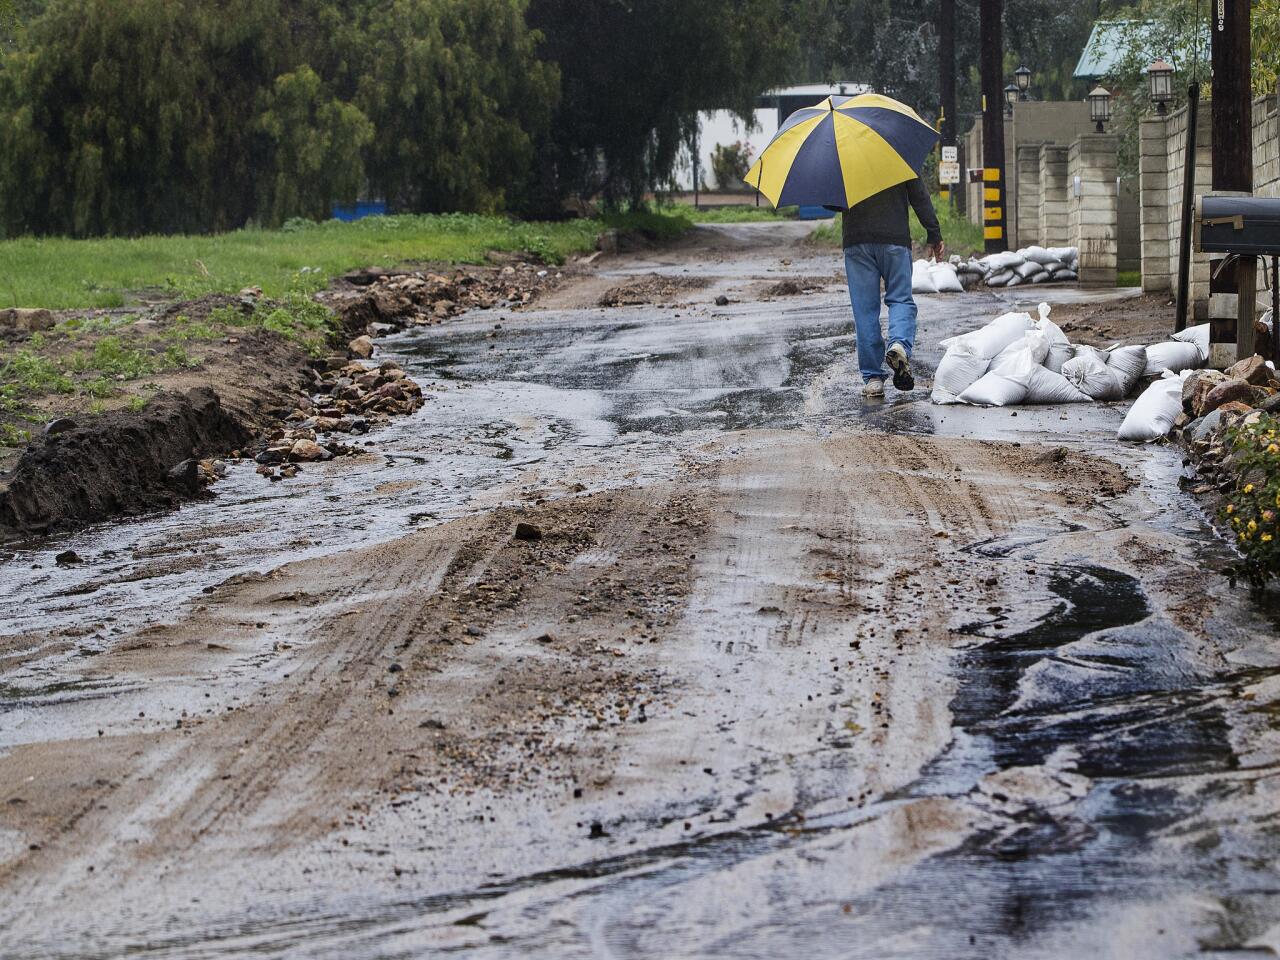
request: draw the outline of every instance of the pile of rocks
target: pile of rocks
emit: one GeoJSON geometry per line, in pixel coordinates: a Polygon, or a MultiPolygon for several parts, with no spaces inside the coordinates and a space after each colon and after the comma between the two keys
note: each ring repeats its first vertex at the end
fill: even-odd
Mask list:
{"type": "Polygon", "coordinates": [[[332,357],[322,363],[322,368],[312,371],[312,396],[299,396],[297,408],[286,418],[286,425],[266,435],[254,459],[259,464],[258,473],[274,481],[297,476],[302,464],[326,461],[334,457],[356,453],[360,449],[335,440],[331,434],[365,434],[374,423],[415,412],[424,404],[423,390],[393,361],[387,360],[372,368],[344,357],[332,357]]]}
{"type": "Polygon", "coordinates": [[[518,307],[530,303],[541,290],[555,283],[562,274],[526,262],[499,268],[458,269],[448,275],[429,272],[390,272],[372,267],[346,276],[342,285],[326,293],[322,299],[346,318],[349,329],[365,329],[375,332],[389,332],[410,326],[436,324],[472,309],[484,309],[500,306],[518,307]]]}
{"type": "Polygon", "coordinates": [[[1187,376],[1182,385],[1183,410],[1173,427],[1187,445],[1194,470],[1183,477],[1186,482],[1199,484],[1194,492],[1206,493],[1213,489],[1228,490],[1235,481],[1226,440],[1227,428],[1239,422],[1252,423],[1265,414],[1280,415],[1280,381],[1275,370],[1258,355],[1240,361],[1225,371],[1199,370],[1187,376]]]}

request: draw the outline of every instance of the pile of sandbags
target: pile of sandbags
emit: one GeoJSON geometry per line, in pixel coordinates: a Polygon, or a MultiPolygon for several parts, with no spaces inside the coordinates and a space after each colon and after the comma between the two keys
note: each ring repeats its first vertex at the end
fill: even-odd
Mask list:
{"type": "Polygon", "coordinates": [[[949,262],[940,263],[935,260],[920,260],[913,261],[912,286],[912,294],[962,292],[964,288],[957,277],[955,266],[949,262]]]}
{"type": "Polygon", "coordinates": [[[1013,312],[1002,315],[978,330],[942,341],[945,353],[935,373],[931,401],[941,404],[961,403],[990,406],[1030,403],[1088,402],[1091,398],[1061,373],[1072,357],[1072,347],[1063,331],[1049,319],[1050,307],[1042,302],[1037,320],[1026,313],[1013,312]]]}
{"type": "Polygon", "coordinates": [[[1159,376],[1167,371],[1176,374],[1184,370],[1198,368],[1207,361],[1210,350],[1210,326],[1208,323],[1190,327],[1172,335],[1171,340],[1147,346],[1147,364],[1143,375],[1150,377],[1159,376]]]}
{"type": "Polygon", "coordinates": [[[993,254],[980,258],[963,259],[953,256],[951,261],[962,285],[967,289],[980,283],[990,287],[1012,287],[1027,283],[1074,281],[1078,279],[1078,249],[1074,247],[1048,248],[1037,246],[1031,246],[1020,250],[993,254]]]}

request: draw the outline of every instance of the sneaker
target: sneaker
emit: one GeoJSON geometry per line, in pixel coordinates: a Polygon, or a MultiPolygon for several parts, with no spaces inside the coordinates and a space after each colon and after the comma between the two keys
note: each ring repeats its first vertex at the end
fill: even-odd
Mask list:
{"type": "Polygon", "coordinates": [[[900,391],[910,391],[914,389],[914,379],[911,372],[909,360],[904,347],[899,343],[893,343],[886,353],[885,361],[893,371],[893,385],[900,391]]]}
{"type": "Polygon", "coordinates": [[[872,379],[865,382],[862,393],[864,397],[883,397],[885,393],[884,383],[884,379],[872,379]]]}

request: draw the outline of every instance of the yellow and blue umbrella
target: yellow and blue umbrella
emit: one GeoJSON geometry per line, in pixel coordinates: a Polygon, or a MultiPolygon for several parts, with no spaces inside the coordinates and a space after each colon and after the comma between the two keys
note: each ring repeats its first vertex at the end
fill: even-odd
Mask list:
{"type": "Polygon", "coordinates": [[[855,96],[831,96],[815,106],[796,111],[784,123],[747,174],[746,182],[766,197],[774,206],[817,205],[848,208],[879,192],[918,176],[927,156],[939,139],[938,133],[907,106],[883,95],[866,94],[855,96]]]}

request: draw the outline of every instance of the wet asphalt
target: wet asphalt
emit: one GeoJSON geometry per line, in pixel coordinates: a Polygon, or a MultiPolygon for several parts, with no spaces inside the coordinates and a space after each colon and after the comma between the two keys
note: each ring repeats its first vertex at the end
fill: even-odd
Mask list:
{"type": "MultiPolygon", "coordinates": [[[[1023,609],[963,626],[972,643],[952,656],[951,740],[912,783],[865,806],[822,803],[790,816],[452,892],[442,883],[424,895],[237,933],[230,941],[137,942],[130,953],[151,956],[763,957],[936,958],[1215,957],[1274,956],[1280,948],[1280,837],[1277,833],[1280,693],[1279,614],[1220,583],[1213,655],[1172,622],[1140,578],[1093,556],[1054,553],[1053,540],[1071,531],[1045,530],[967,546],[988,559],[1041,563],[1049,576],[1028,588],[1023,609]],[[875,840],[878,823],[927,797],[962,798],[981,814],[952,841],[883,872],[874,860],[899,861],[875,840]],[[487,935],[441,938],[443,924],[487,935]],[[881,880],[847,882],[861,872],[881,880]]],[[[634,258],[606,275],[704,275],[710,285],[672,305],[486,311],[381,342],[433,396],[419,415],[378,431],[365,464],[306,473],[294,484],[265,486],[248,465],[234,469],[209,502],[12,551],[3,559],[0,633],[73,634],[77,643],[0,675],[0,749],[74,731],[79,702],[104,696],[143,703],[147,691],[107,679],[78,682],[74,659],[145,625],[171,620],[203,589],[238,573],[351,549],[539,494],[561,496],[585,478],[595,490],[673,478],[687,458],[725,432],[770,429],[835,435],[848,428],[1062,446],[1114,459],[1141,480],[1140,495],[1116,506],[1115,525],[1146,524],[1170,550],[1199,558],[1211,572],[1229,557],[1195,503],[1177,490],[1180,456],[1170,447],[1123,447],[1112,439],[1126,405],[975,410],[931,406],[921,393],[869,403],[858,396],[849,308],[837,281],[808,296],[762,301],[743,293],[752,284],[793,276],[835,275],[836,257],[789,246],[803,226],[743,225],[712,230],[740,249],[701,260],[661,253],[634,258]],[[57,568],[52,555],[71,547],[89,560],[83,567],[57,568]],[[431,483],[413,485],[429,463],[431,483]]],[[[1008,309],[1016,297],[976,293],[922,298],[917,366],[926,377],[940,355],[937,342],[1008,309]]],[[[1021,303],[1124,294],[1041,288],[1021,303]]],[[[108,956],[90,947],[27,953],[8,943],[5,956],[108,956]]],[[[805,762],[839,766],[832,754],[805,762]]]]}

